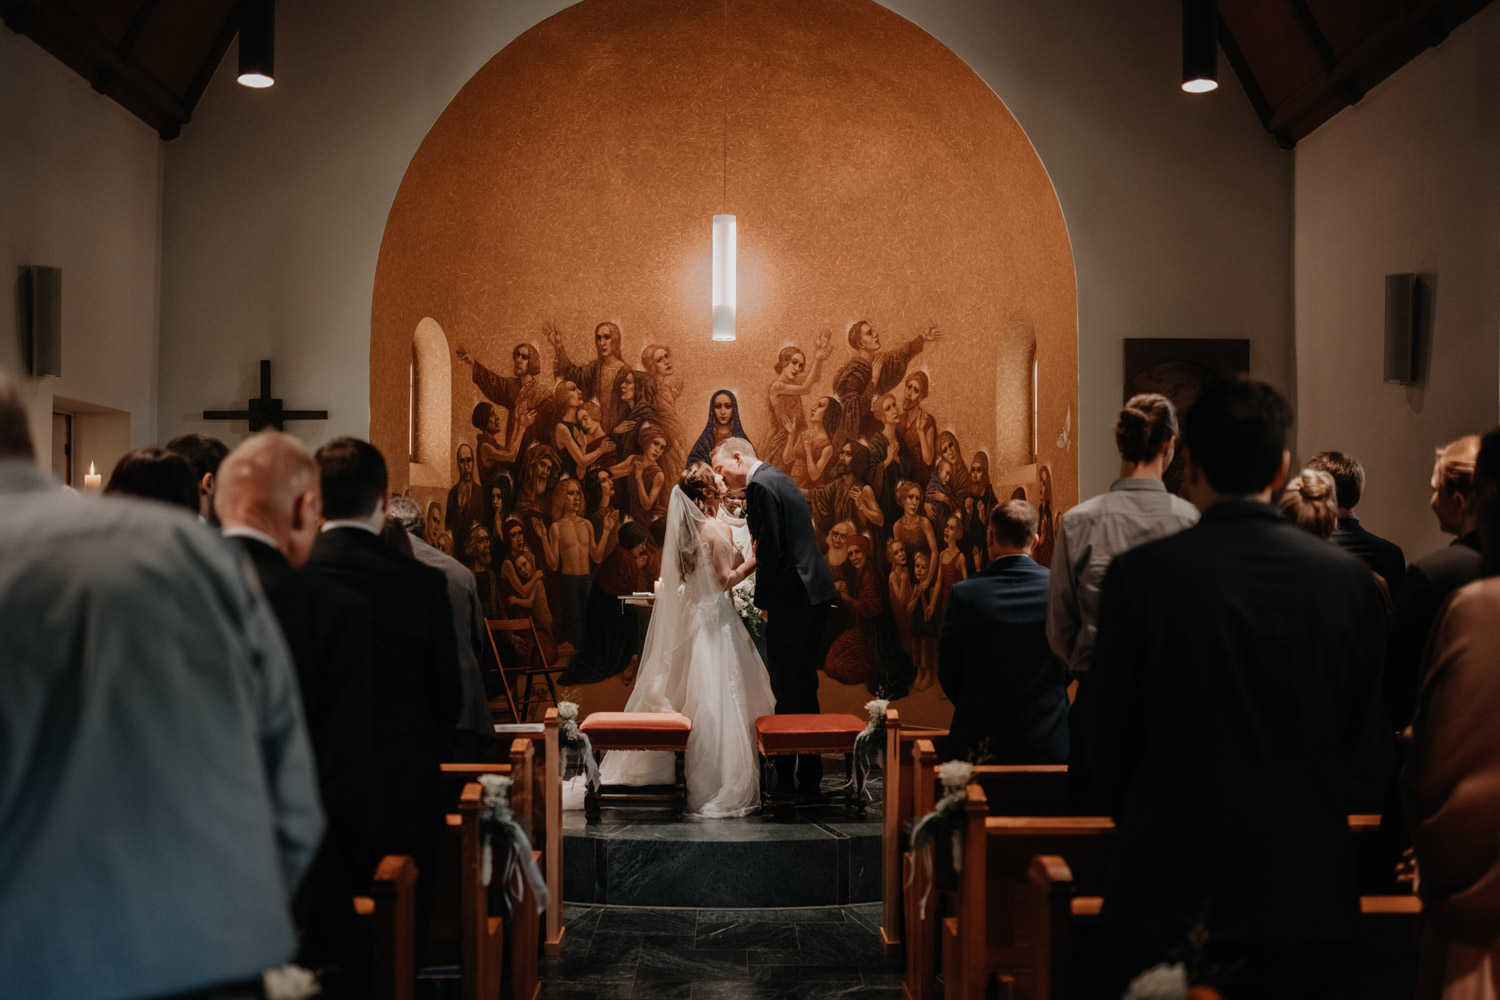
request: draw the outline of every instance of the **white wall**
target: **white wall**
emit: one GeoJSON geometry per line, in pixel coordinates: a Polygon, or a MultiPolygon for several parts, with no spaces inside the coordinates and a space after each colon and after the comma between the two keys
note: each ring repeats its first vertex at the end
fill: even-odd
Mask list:
{"type": "MultiPolygon", "coordinates": [[[[368,431],[368,342],[374,269],[385,219],[406,166],[430,126],[469,77],[519,33],[566,5],[555,1],[436,0],[420,5],[333,0],[320,4],[283,5],[278,17],[277,85],[264,93],[234,85],[232,49],[181,137],[166,145],[160,434],[202,429],[233,440],[244,428],[204,424],[200,411],[234,404],[255,393],[257,359],[273,358],[276,392],[289,406],[329,409],[328,423],[288,425],[310,442],[368,431]]],[[[1080,495],[1104,490],[1117,472],[1111,427],[1122,396],[1122,338],[1140,336],[1249,337],[1253,372],[1291,390],[1290,159],[1264,132],[1226,65],[1220,93],[1195,99],[1178,89],[1180,7],[1172,0],[1124,4],[1100,0],[1040,4],[1025,0],[892,0],[887,4],[955,49],[1004,100],[1033,140],[1056,186],[1072,239],[1080,287],[1080,495]]]]}
{"type": "MultiPolygon", "coordinates": [[[[38,450],[44,461],[50,452],[54,395],[130,413],[130,446],[149,444],[156,436],[156,337],[159,301],[162,144],[154,131],[109,99],[92,91],[84,79],[25,37],[0,30],[0,289],[0,367],[20,380],[38,450]],[[62,377],[41,379],[23,376],[25,362],[14,297],[18,268],[32,264],[61,267],[63,294],[62,377]]],[[[122,450],[111,437],[96,456],[81,448],[75,459],[97,462],[105,476],[122,450]]]]}
{"type": "Polygon", "coordinates": [[[1427,506],[1433,448],[1460,435],[1488,430],[1500,415],[1500,140],[1500,8],[1490,7],[1456,30],[1440,47],[1429,50],[1299,144],[1295,156],[1295,315],[1300,442],[1304,456],[1328,448],[1353,453],[1365,464],[1370,484],[1357,512],[1367,527],[1394,540],[1412,560],[1445,543],[1427,506]],[[1422,383],[1409,387],[1383,384],[1383,275],[1426,271],[1436,275],[1434,323],[1422,383]]]}

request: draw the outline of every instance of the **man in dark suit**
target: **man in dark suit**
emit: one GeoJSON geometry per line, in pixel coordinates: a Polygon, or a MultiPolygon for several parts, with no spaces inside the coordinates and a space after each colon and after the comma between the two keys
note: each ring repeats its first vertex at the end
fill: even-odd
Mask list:
{"type": "Polygon", "coordinates": [[[1338,518],[1331,540],[1341,548],[1364,561],[1370,569],[1383,578],[1392,597],[1398,592],[1405,569],[1404,553],[1399,546],[1365,529],[1352,510],[1359,503],[1366,483],[1365,469],[1357,458],[1337,451],[1324,451],[1313,456],[1307,463],[1308,467],[1329,473],[1334,478],[1338,518]]]}
{"type": "Polygon", "coordinates": [[[338,583],[363,596],[373,612],[371,684],[376,771],[376,815],[372,846],[377,853],[412,854],[419,868],[418,927],[425,925],[445,807],[438,765],[449,756],[451,736],[461,703],[453,626],[443,574],[385,546],[377,536],[386,519],[387,473],[383,455],[366,441],[346,437],[333,440],[318,450],[324,522],[307,564],[309,572],[338,583]]]}
{"type": "MultiPolygon", "coordinates": [[[[748,526],[757,551],[755,605],[767,613],[767,668],[776,699],[776,714],[818,713],[818,649],[836,590],[825,559],[820,551],[806,499],[793,481],[776,467],[758,460],[748,440],[730,437],[715,450],[711,464],[731,489],[745,489],[748,526]]],[[[784,794],[794,789],[812,799],[818,797],[822,774],[822,759],[816,755],[776,758],[778,786],[784,794]]]]}
{"type": "Polygon", "coordinates": [[[992,509],[985,536],[991,564],[980,574],[954,586],[941,634],[938,673],[939,685],[955,707],[950,732],[950,755],[988,763],[1007,764],[1051,764],[1067,762],[1069,749],[1066,669],[1049,648],[1045,630],[1051,573],[1031,558],[1038,540],[1038,511],[1025,501],[1011,500],[992,509]]]}
{"type": "Polygon", "coordinates": [[[1226,997],[1320,997],[1337,994],[1358,912],[1358,891],[1347,822],[1346,771],[1382,653],[1379,601],[1372,574],[1362,562],[1283,520],[1267,501],[1287,476],[1291,407],[1272,387],[1243,378],[1206,386],[1186,417],[1183,439],[1189,499],[1204,513],[1197,526],[1117,556],[1105,578],[1089,699],[1083,722],[1100,797],[1119,825],[1105,901],[1118,984],[1182,948],[1199,925],[1209,933],[1202,962],[1225,971],[1218,990],[1226,997]]]}
{"type": "Polygon", "coordinates": [[[282,629],[296,667],[304,718],[314,750],[319,789],[327,819],[327,831],[315,860],[292,902],[300,939],[298,964],[326,970],[321,980],[326,994],[343,996],[342,970],[351,958],[355,932],[351,896],[366,892],[372,872],[368,840],[373,818],[374,769],[370,699],[371,613],[367,600],[335,583],[301,570],[315,541],[321,511],[318,468],[311,454],[294,438],[272,430],[251,436],[226,457],[217,469],[214,505],[225,536],[248,557],[282,629]]]}

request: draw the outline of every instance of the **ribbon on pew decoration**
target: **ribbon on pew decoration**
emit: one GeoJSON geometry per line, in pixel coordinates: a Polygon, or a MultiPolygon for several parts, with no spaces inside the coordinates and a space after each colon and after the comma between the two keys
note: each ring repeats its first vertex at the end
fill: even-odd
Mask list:
{"type": "Polygon", "coordinates": [[[513,779],[504,775],[486,774],[477,778],[483,789],[481,802],[480,829],[483,848],[482,863],[482,881],[485,886],[492,886],[498,868],[500,894],[506,903],[506,917],[519,907],[529,889],[535,902],[537,915],[544,913],[549,903],[549,895],[545,879],[536,861],[529,838],[514,817],[508,800],[513,779]]]}
{"type": "Polygon", "coordinates": [[[853,750],[853,773],[850,779],[852,786],[846,786],[846,793],[860,793],[866,801],[874,801],[868,787],[868,773],[873,763],[880,758],[885,745],[887,700],[875,699],[864,704],[869,717],[866,726],[855,738],[853,750]]]}
{"type": "MultiPolygon", "coordinates": [[[[575,702],[562,701],[557,704],[559,723],[559,743],[565,758],[580,757],[588,788],[597,793],[601,784],[599,768],[594,756],[590,739],[581,730],[577,722],[579,707],[575,702]]],[[[562,765],[559,772],[565,780],[569,775],[570,769],[562,765]]]]}
{"type": "Polygon", "coordinates": [[[914,860],[923,865],[925,875],[923,892],[918,900],[919,911],[924,918],[928,915],[934,879],[932,852],[923,850],[943,832],[949,833],[954,872],[962,872],[964,831],[966,827],[965,803],[967,798],[966,789],[972,776],[973,765],[965,761],[951,760],[937,767],[937,777],[945,792],[931,811],[914,821],[909,828],[907,851],[909,855],[903,871],[904,889],[910,894],[915,878],[914,860]]]}

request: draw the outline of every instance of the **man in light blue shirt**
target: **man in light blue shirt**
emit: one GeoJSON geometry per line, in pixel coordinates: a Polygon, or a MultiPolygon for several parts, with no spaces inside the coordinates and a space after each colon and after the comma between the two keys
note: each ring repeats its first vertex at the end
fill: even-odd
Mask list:
{"type": "Polygon", "coordinates": [[[288,901],[315,852],[324,825],[292,665],[274,618],[229,548],[191,515],[161,504],[120,497],[71,497],[54,484],[35,463],[24,410],[9,378],[0,372],[0,628],[0,993],[29,1000],[148,997],[212,990],[225,997],[255,995],[262,970],[285,963],[295,948],[288,901]]]}

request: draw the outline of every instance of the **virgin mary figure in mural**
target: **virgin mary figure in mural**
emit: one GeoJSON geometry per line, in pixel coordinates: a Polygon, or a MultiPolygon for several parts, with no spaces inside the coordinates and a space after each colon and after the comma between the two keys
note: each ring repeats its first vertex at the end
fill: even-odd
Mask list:
{"type": "Polygon", "coordinates": [[[730,437],[749,439],[741,423],[736,395],[728,389],[719,389],[711,397],[707,422],[688,456],[688,468],[698,463],[708,464],[715,449],[730,437]]]}
{"type": "Polygon", "coordinates": [[[860,320],[851,325],[848,332],[848,343],[856,355],[840,368],[833,381],[834,392],[844,401],[845,431],[848,438],[868,438],[879,432],[881,426],[869,407],[875,398],[900,386],[910,363],[923,349],[927,343],[941,339],[942,333],[936,325],[930,325],[924,333],[898,348],[882,352],[878,334],[867,320],[860,320]]]}

